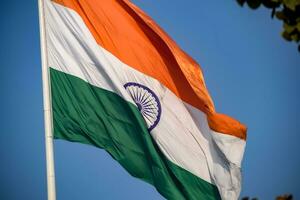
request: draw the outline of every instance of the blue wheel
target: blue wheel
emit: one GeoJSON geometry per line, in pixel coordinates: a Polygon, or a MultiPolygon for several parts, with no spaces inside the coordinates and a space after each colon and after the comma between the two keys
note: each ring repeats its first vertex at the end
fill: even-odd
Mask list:
{"type": "Polygon", "coordinates": [[[127,82],[124,86],[127,91],[131,96],[137,106],[143,117],[146,122],[149,131],[153,130],[157,125],[160,119],[161,115],[161,105],[159,100],[157,96],[152,90],[145,86],[138,83],[131,82],[127,82]]]}

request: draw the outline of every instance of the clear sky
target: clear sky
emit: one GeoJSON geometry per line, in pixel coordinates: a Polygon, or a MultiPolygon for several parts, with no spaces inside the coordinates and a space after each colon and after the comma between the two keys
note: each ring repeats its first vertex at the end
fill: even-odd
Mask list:
{"type": "MultiPolygon", "coordinates": [[[[253,11],[248,8],[240,8],[235,1],[203,0],[147,0],[135,0],[133,1],[157,21],[178,43],[181,47],[199,62],[203,69],[206,82],[215,103],[217,111],[228,114],[240,120],[248,126],[248,140],[243,165],[243,183],[242,196],[258,197],[262,200],[271,200],[277,195],[285,193],[293,193],[296,199],[300,199],[300,133],[298,129],[300,122],[300,97],[300,55],[293,44],[286,42],[280,37],[281,23],[271,19],[269,10],[261,9],[253,11]]],[[[46,181],[42,97],[37,1],[10,0],[1,3],[0,12],[1,35],[0,52],[0,167],[0,199],[7,200],[29,199],[34,200],[46,199],[46,181]]],[[[129,176],[105,151],[90,146],[62,141],[54,141],[57,185],[57,195],[59,200],[134,199],[156,200],[162,199],[152,186],[129,176]]]]}

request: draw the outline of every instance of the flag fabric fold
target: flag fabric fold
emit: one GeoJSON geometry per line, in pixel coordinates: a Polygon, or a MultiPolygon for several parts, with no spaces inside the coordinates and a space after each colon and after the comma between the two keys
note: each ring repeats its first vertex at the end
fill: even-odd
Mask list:
{"type": "Polygon", "coordinates": [[[44,0],[45,6],[46,40],[48,64],[50,73],[53,116],[54,138],[89,144],[104,149],[132,175],[151,184],[167,199],[226,199],[233,200],[238,198],[241,186],[241,175],[240,168],[245,146],[246,134],[246,127],[235,119],[216,112],[211,98],[206,87],[200,66],[189,56],[148,16],[128,0],[44,0]]]}

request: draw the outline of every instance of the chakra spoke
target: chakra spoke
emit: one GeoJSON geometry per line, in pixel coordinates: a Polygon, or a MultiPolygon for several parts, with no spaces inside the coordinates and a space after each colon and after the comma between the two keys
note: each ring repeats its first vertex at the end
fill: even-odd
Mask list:
{"type": "MultiPolygon", "coordinates": [[[[140,102],[143,103],[144,99],[144,98],[147,93],[144,89],[143,91],[143,94],[140,102]]],[[[146,99],[146,98],[145,97],[145,99],[146,99]]]]}
{"type": "Polygon", "coordinates": [[[144,110],[145,113],[157,114],[154,112],[152,112],[148,110],[144,110]]]}
{"type": "Polygon", "coordinates": [[[144,113],[144,115],[143,116],[148,119],[149,122],[151,122],[151,119],[152,117],[144,113]],[[150,117],[150,118],[149,119],[149,117],[150,117]]]}

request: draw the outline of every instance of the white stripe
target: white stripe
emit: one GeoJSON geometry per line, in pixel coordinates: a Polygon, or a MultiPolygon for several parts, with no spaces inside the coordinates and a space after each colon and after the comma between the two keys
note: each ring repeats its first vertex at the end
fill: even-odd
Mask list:
{"type": "MultiPolygon", "coordinates": [[[[134,103],[131,97],[122,85],[128,82],[137,82],[147,86],[153,90],[159,98],[162,105],[162,113],[160,123],[150,132],[161,150],[170,161],[199,177],[209,182],[217,185],[221,193],[222,198],[227,199],[236,199],[239,193],[240,183],[240,179],[238,174],[238,180],[233,182],[232,165],[224,157],[222,148],[227,149],[226,145],[216,145],[211,131],[208,126],[206,115],[199,110],[182,101],[167,88],[154,79],[128,66],[103,48],[98,45],[83,21],[79,15],[74,11],[65,7],[47,0],[46,18],[47,30],[47,40],[49,61],[48,65],[60,71],[73,75],[82,79],[95,86],[114,92],[118,94],[128,101],[134,103]]],[[[242,157],[233,156],[236,161],[242,157]]],[[[233,171],[239,173],[238,168],[233,171]]],[[[229,152],[233,155],[235,152],[229,152]]]]}
{"type": "MultiPolygon", "coordinates": [[[[227,156],[230,158],[234,158],[234,155],[225,155],[228,151],[225,145],[220,145],[223,137],[226,139],[233,137],[234,136],[228,136],[224,134],[215,132],[210,129],[208,125],[207,119],[205,114],[193,107],[188,104],[185,104],[197,127],[203,135],[209,142],[209,152],[210,156],[207,156],[208,159],[212,159],[208,162],[212,162],[212,169],[210,168],[213,181],[217,186],[221,195],[222,199],[238,199],[240,193],[241,187],[241,174],[240,167],[235,163],[230,161],[238,161],[236,160],[228,160],[227,156]],[[219,141],[214,140],[218,138],[219,141]],[[215,135],[219,133],[221,135],[215,135]]],[[[228,147],[233,149],[237,152],[231,152],[231,154],[240,152],[240,157],[241,159],[244,151],[245,146],[245,142],[238,138],[230,144],[233,145],[228,147]]],[[[237,162],[239,163],[242,161],[240,160],[237,162]]]]}
{"type": "Polygon", "coordinates": [[[212,136],[218,147],[224,154],[224,155],[228,161],[234,164],[239,167],[241,167],[241,163],[243,156],[246,144],[246,142],[245,141],[233,136],[212,131],[212,136]]]}

